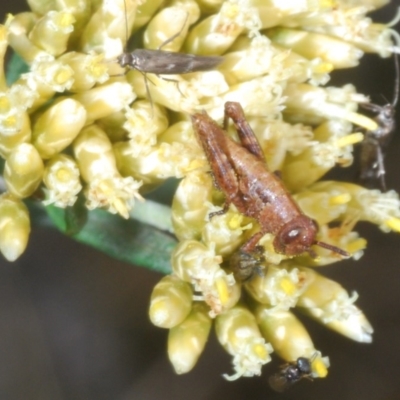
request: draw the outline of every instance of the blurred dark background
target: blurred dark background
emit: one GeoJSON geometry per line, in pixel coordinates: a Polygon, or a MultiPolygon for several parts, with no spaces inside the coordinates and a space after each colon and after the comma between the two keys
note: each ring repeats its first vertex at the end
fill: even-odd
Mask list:
{"type": "MultiPolygon", "coordinates": [[[[375,329],[374,341],[371,345],[355,343],[304,319],[317,348],[330,357],[331,365],[327,379],[300,383],[284,394],[276,394],[267,387],[266,378],[276,365],[265,366],[263,378],[244,378],[232,383],[225,381],[220,374],[231,371],[230,359],[216,342],[213,334],[196,368],[186,376],[176,376],[166,357],[166,331],[153,327],[148,320],[148,302],[152,288],[161,275],[114,260],[92,249],[75,242],[51,229],[34,228],[27,251],[16,263],[10,263],[0,260],[0,400],[96,400],[165,399],[218,400],[222,398],[236,399],[351,400],[389,400],[400,399],[400,235],[384,234],[374,226],[364,224],[357,229],[370,243],[362,260],[356,263],[344,262],[325,268],[322,272],[342,283],[349,291],[357,290],[360,296],[357,304],[364,310],[375,329]]],[[[354,83],[360,91],[370,95],[375,103],[384,104],[383,96],[391,100],[393,94],[395,75],[392,59],[382,60],[374,56],[366,56],[359,67],[336,75],[331,84],[354,83]]],[[[387,182],[389,188],[400,190],[399,158],[400,152],[400,132],[397,131],[387,156],[387,182]]],[[[396,13],[398,1],[376,13],[374,18],[379,21],[390,21],[396,13]]],[[[1,17],[7,12],[17,12],[27,8],[23,0],[0,4],[1,17]]]]}

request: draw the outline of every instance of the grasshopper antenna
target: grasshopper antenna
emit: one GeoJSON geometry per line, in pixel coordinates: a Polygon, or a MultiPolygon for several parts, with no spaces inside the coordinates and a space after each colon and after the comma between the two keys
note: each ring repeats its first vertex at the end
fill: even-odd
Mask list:
{"type": "Polygon", "coordinates": [[[315,240],[313,244],[326,249],[334,252],[343,256],[344,257],[350,257],[350,254],[347,252],[337,247],[324,242],[316,241],[315,240]]]}

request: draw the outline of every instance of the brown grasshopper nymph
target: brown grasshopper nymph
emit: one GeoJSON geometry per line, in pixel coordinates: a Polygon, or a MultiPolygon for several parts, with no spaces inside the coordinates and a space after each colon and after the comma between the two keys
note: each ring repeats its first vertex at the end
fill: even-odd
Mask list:
{"type": "Polygon", "coordinates": [[[265,233],[272,233],[275,237],[273,243],[274,248],[277,253],[294,256],[307,252],[312,256],[316,256],[310,246],[317,245],[335,252],[347,258],[348,253],[334,246],[316,240],[318,229],[317,223],[303,213],[279,177],[268,169],[262,150],[254,133],[245,118],[243,110],[239,103],[228,101],[225,105],[225,113],[224,124],[226,129],[229,118],[233,120],[238,133],[240,144],[231,139],[221,127],[204,112],[193,114],[192,119],[194,129],[205,153],[210,165],[216,186],[225,194],[225,204],[223,210],[212,215],[225,213],[231,203],[235,205],[239,212],[257,220],[260,225],[260,231],[252,236],[239,250],[244,253],[251,253],[255,251],[258,242],[265,233]]]}

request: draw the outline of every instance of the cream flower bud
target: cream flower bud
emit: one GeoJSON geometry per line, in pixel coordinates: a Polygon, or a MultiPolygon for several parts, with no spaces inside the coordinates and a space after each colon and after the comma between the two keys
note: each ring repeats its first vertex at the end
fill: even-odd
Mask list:
{"type": "Polygon", "coordinates": [[[27,0],[27,2],[32,11],[39,15],[43,15],[50,11],[54,9],[55,5],[55,1],[53,0],[44,1],[42,0],[27,0]]]}
{"type": "Polygon", "coordinates": [[[337,193],[337,198],[349,198],[347,205],[345,216],[351,219],[355,217],[358,219],[368,221],[377,224],[381,230],[387,232],[392,230],[400,233],[400,202],[398,194],[393,190],[383,193],[378,190],[369,190],[355,184],[345,182],[326,181],[322,182],[318,182],[308,188],[313,192],[332,192],[337,193]]]}
{"type": "Polygon", "coordinates": [[[86,25],[81,37],[80,46],[83,52],[89,54],[94,53],[104,53],[105,58],[109,60],[116,57],[121,54],[125,46],[127,39],[126,32],[130,32],[132,28],[136,13],[138,2],[134,0],[115,0],[111,1],[99,2],[96,10],[86,25]]]}
{"type": "Polygon", "coordinates": [[[319,179],[334,166],[338,164],[344,167],[351,165],[353,160],[353,144],[357,143],[363,140],[363,135],[360,133],[351,133],[352,125],[348,122],[343,120],[333,119],[320,124],[314,131],[314,138],[315,140],[308,142],[308,147],[301,152],[292,154],[286,158],[281,170],[286,185],[293,191],[298,191],[310,185],[319,179]]]}
{"type": "Polygon", "coordinates": [[[74,81],[69,90],[73,92],[82,92],[90,89],[97,83],[104,83],[109,78],[107,66],[103,61],[104,56],[102,54],[98,55],[94,55],[71,51],[64,54],[57,59],[70,67],[71,67],[74,72],[74,81]]]}
{"type": "Polygon", "coordinates": [[[149,91],[152,101],[170,109],[179,112],[193,113],[199,104],[198,96],[189,86],[188,82],[180,75],[174,75],[173,80],[169,79],[167,80],[155,74],[148,74],[144,75],[140,72],[132,69],[126,76],[127,81],[131,84],[135,92],[140,97],[147,97],[149,91]]]}
{"type": "MultiPolygon", "coordinates": [[[[212,218],[206,217],[206,223],[202,231],[202,241],[207,245],[213,243],[215,244],[216,252],[224,257],[231,254],[234,251],[244,242],[243,233],[245,231],[252,227],[252,224],[241,214],[237,212],[233,206],[228,211],[222,215],[215,216],[212,218]]],[[[204,208],[211,212],[215,212],[217,208],[210,203],[204,205],[204,208]]]]}
{"type": "Polygon", "coordinates": [[[28,63],[30,63],[36,59],[45,57],[47,53],[32,43],[32,41],[28,38],[27,34],[34,26],[38,18],[33,12],[24,12],[8,18],[5,25],[8,27],[8,43],[14,50],[18,54],[28,63]]]}
{"type": "Polygon", "coordinates": [[[158,177],[158,170],[162,170],[162,164],[159,159],[157,151],[153,151],[147,156],[138,158],[132,157],[130,142],[118,142],[113,145],[114,153],[118,170],[123,176],[130,176],[143,182],[143,189],[146,191],[153,189],[164,181],[163,177],[158,177]]]}
{"type": "Polygon", "coordinates": [[[67,48],[68,40],[73,29],[73,24],[75,20],[74,16],[67,12],[50,11],[40,19],[38,21],[30,32],[29,35],[29,39],[37,46],[52,55],[57,56],[65,52],[67,48]]]}
{"type": "Polygon", "coordinates": [[[58,153],[70,145],[79,133],[85,124],[87,114],[85,108],[77,101],[70,98],[66,98],[48,108],[36,121],[33,127],[33,143],[39,152],[42,158],[46,159],[51,157],[58,153]]]}
{"type": "Polygon", "coordinates": [[[141,3],[137,5],[137,9],[133,26],[133,30],[136,31],[141,27],[145,25],[151,18],[156,11],[163,2],[163,0],[154,0],[150,1],[140,2],[141,3]]]}
{"type": "Polygon", "coordinates": [[[8,44],[7,38],[8,32],[8,30],[6,26],[2,25],[0,25],[0,91],[2,90],[6,90],[7,86],[6,82],[4,63],[4,58],[7,50],[8,44]]]}
{"type": "Polygon", "coordinates": [[[30,222],[29,213],[27,208],[22,201],[15,199],[12,195],[5,193],[0,196],[0,251],[8,261],[14,261],[25,251],[30,233],[30,222]]]}
{"type": "Polygon", "coordinates": [[[257,137],[264,154],[266,158],[268,167],[272,171],[282,170],[282,163],[287,163],[288,153],[292,156],[296,156],[304,152],[311,146],[313,137],[312,127],[301,124],[290,124],[280,120],[272,120],[269,118],[252,117],[247,119],[257,137]]]}
{"type": "Polygon", "coordinates": [[[149,314],[151,322],[156,326],[163,328],[172,328],[184,321],[191,311],[193,293],[190,285],[173,275],[162,278],[161,280],[154,288],[151,296],[149,314]]]}
{"type": "Polygon", "coordinates": [[[234,0],[230,0],[223,3],[219,13],[208,17],[194,27],[191,31],[185,43],[185,52],[204,55],[219,55],[225,52],[232,44],[239,35],[245,30],[249,31],[252,36],[257,34],[261,24],[257,9],[245,3],[234,0]]]}
{"type": "Polygon", "coordinates": [[[103,118],[113,113],[120,111],[129,105],[136,97],[132,90],[132,88],[127,82],[115,82],[103,85],[72,96],[71,97],[83,105],[87,112],[87,124],[93,123],[97,119],[103,118]]]}
{"type": "Polygon", "coordinates": [[[133,206],[134,198],[143,199],[138,191],[142,183],[135,181],[132,177],[122,178],[116,168],[116,162],[111,143],[104,131],[94,124],[81,131],[73,143],[75,157],[78,163],[82,178],[89,184],[86,192],[87,202],[86,206],[90,209],[99,208],[105,208],[112,213],[118,213],[125,218],[129,218],[129,211],[133,206]]]}
{"type": "Polygon", "coordinates": [[[269,265],[265,270],[263,274],[259,274],[255,273],[249,281],[245,283],[246,291],[256,300],[261,303],[266,304],[270,307],[271,312],[275,312],[275,310],[286,310],[295,306],[299,297],[304,290],[306,283],[304,274],[299,269],[295,268],[289,271],[283,268],[276,267],[269,265]]]}
{"type": "Polygon", "coordinates": [[[267,31],[268,37],[276,44],[292,50],[297,53],[309,59],[320,58],[333,65],[335,69],[353,67],[359,65],[359,60],[362,56],[363,52],[352,44],[338,39],[333,38],[327,35],[280,27],[267,31]]]}
{"type": "Polygon", "coordinates": [[[201,236],[201,231],[206,222],[208,211],[204,206],[207,202],[211,202],[213,183],[210,175],[204,172],[198,171],[193,171],[181,180],[173,198],[172,209],[172,222],[174,227],[174,231],[179,240],[191,239],[198,240],[201,236]]]}
{"type": "Polygon", "coordinates": [[[251,312],[242,306],[237,306],[216,317],[215,326],[217,338],[226,351],[233,356],[232,362],[235,372],[233,375],[223,375],[227,380],[234,380],[243,376],[248,377],[261,374],[261,367],[271,361],[270,353],[273,351],[272,346],[263,339],[257,325],[255,318],[251,312]]]}
{"type": "Polygon", "coordinates": [[[159,49],[163,44],[165,42],[183,29],[181,33],[173,40],[167,43],[167,44],[161,48],[166,51],[179,51],[184,41],[187,34],[190,22],[194,22],[199,18],[200,14],[199,9],[196,3],[197,9],[197,19],[193,12],[190,16],[192,21],[188,21],[188,11],[181,7],[176,6],[166,7],[159,11],[152,19],[149,23],[144,33],[143,37],[144,47],[150,49],[159,49]],[[173,24],[169,23],[174,20],[173,24]]]}
{"type": "Polygon", "coordinates": [[[163,133],[158,138],[158,144],[151,148],[147,155],[141,155],[137,157],[133,157],[130,143],[121,142],[114,145],[114,150],[118,164],[119,169],[123,175],[130,176],[140,179],[146,184],[151,185],[157,184],[162,180],[171,177],[181,178],[191,171],[206,167],[207,163],[204,155],[199,145],[195,140],[191,122],[186,121],[181,121],[171,126],[163,133]]]}
{"type": "Polygon", "coordinates": [[[20,144],[29,142],[31,139],[31,132],[30,121],[28,113],[19,111],[18,115],[13,113],[8,114],[4,119],[0,116],[0,154],[3,158],[7,158],[14,149],[20,144]]]}
{"type": "Polygon", "coordinates": [[[222,257],[216,255],[213,246],[208,248],[202,243],[192,240],[187,240],[179,243],[172,253],[171,260],[172,268],[175,274],[185,281],[192,283],[196,291],[200,292],[202,296],[197,296],[196,299],[203,300],[211,307],[210,316],[213,317],[221,313],[227,308],[231,307],[238,301],[240,294],[239,286],[235,284],[235,280],[232,274],[227,274],[219,265],[222,261],[222,257]]]}
{"type": "Polygon", "coordinates": [[[354,291],[351,296],[336,282],[324,277],[313,270],[306,268],[301,268],[311,282],[305,291],[300,297],[297,304],[305,313],[330,328],[336,330],[340,333],[354,340],[368,343],[372,341],[371,335],[373,331],[371,326],[361,311],[353,304],[359,296],[354,291]]]}
{"type": "Polygon", "coordinates": [[[304,326],[293,313],[289,311],[279,310],[272,310],[267,306],[258,304],[255,308],[254,313],[261,332],[265,339],[271,344],[278,356],[288,362],[295,360],[300,357],[312,357],[316,350],[309,334],[304,326]]]}
{"type": "Polygon", "coordinates": [[[375,130],[377,127],[376,122],[369,118],[355,112],[358,103],[368,102],[368,99],[361,95],[356,94],[352,85],[347,85],[342,88],[318,88],[304,83],[300,84],[293,83],[287,85],[283,94],[286,98],[286,103],[285,116],[294,122],[302,122],[312,124],[322,123],[324,119],[335,119],[333,118],[343,119],[358,125],[368,130],[375,130]]]}
{"type": "Polygon", "coordinates": [[[207,312],[207,308],[204,304],[198,303],[193,305],[192,310],[185,320],[178,325],[170,329],[168,337],[168,353],[169,359],[173,366],[176,374],[183,374],[188,372],[193,369],[203,351],[209,335],[212,321],[207,312]]]}
{"type": "Polygon", "coordinates": [[[243,39],[238,41],[241,45],[244,42],[242,46],[236,42],[233,51],[224,55],[223,61],[217,68],[223,72],[227,82],[231,85],[258,77],[267,73],[273,76],[278,74],[282,74],[282,69],[281,65],[282,59],[288,57],[288,53],[280,51],[273,47],[267,37],[260,35],[246,41],[243,39]]]}
{"type": "Polygon", "coordinates": [[[247,81],[239,83],[230,87],[228,91],[217,97],[207,99],[207,112],[215,120],[222,120],[223,116],[223,104],[227,101],[233,101],[240,102],[246,115],[250,117],[254,116],[258,117],[263,116],[278,116],[283,108],[284,99],[282,96],[282,84],[271,79],[267,76],[263,76],[247,81]]]}
{"type": "Polygon", "coordinates": [[[64,208],[73,205],[77,199],[78,194],[82,188],[79,171],[77,164],[72,157],[62,154],[58,154],[50,159],[48,163],[46,164],[43,179],[43,181],[46,186],[45,192],[46,194],[46,200],[42,202],[45,205],[53,204],[58,207],[64,208]]]}
{"type": "Polygon", "coordinates": [[[22,143],[15,148],[10,154],[6,161],[4,171],[4,177],[8,190],[17,197],[22,198],[28,197],[33,194],[38,187],[42,179],[44,168],[43,162],[38,152],[33,145],[26,143],[22,143]]]}
{"type": "Polygon", "coordinates": [[[128,133],[128,136],[130,140],[131,153],[133,157],[137,157],[140,155],[147,155],[155,144],[157,143],[157,136],[159,135],[167,129],[169,124],[165,109],[157,104],[152,104],[148,101],[142,100],[133,103],[130,108],[126,108],[126,122],[122,125],[128,133]]]}
{"type": "Polygon", "coordinates": [[[46,57],[46,58],[34,60],[31,65],[31,72],[26,74],[28,81],[29,79],[33,82],[27,84],[30,86],[39,85],[43,84],[55,92],[63,92],[70,89],[74,80],[73,78],[74,72],[72,68],[58,60],[56,60],[46,57]]]}

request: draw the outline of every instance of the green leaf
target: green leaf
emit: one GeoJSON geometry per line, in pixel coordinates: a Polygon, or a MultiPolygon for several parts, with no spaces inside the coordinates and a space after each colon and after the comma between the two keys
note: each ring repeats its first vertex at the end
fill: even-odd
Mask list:
{"type": "Polygon", "coordinates": [[[7,66],[7,74],[6,72],[7,82],[8,86],[9,86],[17,80],[20,76],[20,75],[29,71],[29,67],[18,54],[14,53],[12,56],[10,61],[7,66]]]}
{"type": "MultiPolygon", "coordinates": [[[[148,200],[144,203],[135,205],[136,210],[131,213],[131,219],[125,220],[118,215],[113,215],[105,211],[99,210],[89,211],[87,222],[83,228],[72,237],[101,251],[114,258],[166,274],[171,273],[170,258],[171,253],[177,242],[171,234],[172,230],[170,219],[170,208],[148,200]]],[[[45,207],[49,216],[57,227],[63,232],[67,232],[66,215],[66,210],[51,206],[45,207]]]]}

